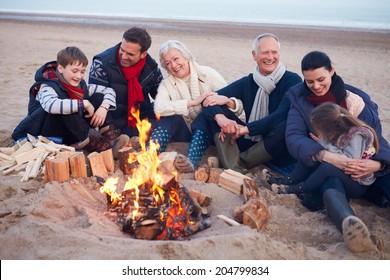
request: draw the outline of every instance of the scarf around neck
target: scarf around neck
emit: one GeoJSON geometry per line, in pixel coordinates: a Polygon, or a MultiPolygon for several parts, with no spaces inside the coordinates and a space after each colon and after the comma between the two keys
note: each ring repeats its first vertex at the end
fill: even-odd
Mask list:
{"type": "MultiPolygon", "coordinates": [[[[266,76],[262,75],[259,70],[258,66],[255,66],[253,73],[253,79],[259,87],[253,105],[250,116],[248,122],[249,123],[253,122],[268,116],[269,112],[269,96],[276,87],[277,84],[283,76],[286,71],[286,67],[280,62],[276,69],[270,74],[266,76]]],[[[260,141],[263,137],[260,135],[252,136],[246,135],[246,139],[250,139],[253,141],[260,141]]]]}
{"type": "Polygon", "coordinates": [[[60,82],[62,86],[66,89],[67,92],[69,97],[72,99],[79,100],[83,100],[84,98],[84,90],[80,87],[80,83],[77,87],[71,85],[66,81],[61,73],[60,73],[57,68],[56,72],[56,76],[60,82]]]}
{"type": "Polygon", "coordinates": [[[307,86],[305,82],[304,84],[307,97],[307,100],[312,104],[316,106],[326,102],[330,102],[336,104],[337,104],[345,109],[347,109],[346,100],[347,94],[345,89],[345,85],[341,77],[335,73],[332,77],[332,81],[329,90],[326,94],[322,96],[318,96],[313,93],[307,86]]]}
{"type": "MultiPolygon", "coordinates": [[[[199,86],[199,77],[198,72],[199,72],[197,63],[195,62],[189,61],[190,72],[189,81],[186,82],[185,79],[181,79],[173,76],[176,86],[180,95],[183,99],[190,100],[195,100],[203,94],[202,90],[199,86]]],[[[201,105],[197,105],[188,109],[188,118],[191,123],[195,117],[202,111],[201,105]]]]}
{"type": "Polygon", "coordinates": [[[138,102],[142,102],[144,99],[144,97],[141,84],[139,83],[138,78],[141,72],[145,65],[146,61],[146,57],[138,61],[135,65],[128,67],[122,67],[120,62],[119,51],[118,52],[118,63],[124,76],[128,83],[128,127],[135,127],[137,121],[136,120],[131,113],[132,108],[134,108],[138,102]]]}

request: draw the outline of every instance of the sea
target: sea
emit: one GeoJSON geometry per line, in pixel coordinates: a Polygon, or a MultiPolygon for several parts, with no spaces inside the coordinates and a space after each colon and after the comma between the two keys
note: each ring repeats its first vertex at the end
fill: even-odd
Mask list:
{"type": "Polygon", "coordinates": [[[0,18],[17,18],[16,13],[21,13],[37,19],[43,18],[42,14],[50,15],[51,20],[56,20],[56,16],[61,15],[67,16],[68,20],[72,20],[72,16],[92,16],[118,18],[131,18],[203,21],[234,22],[239,23],[255,23],[287,25],[366,29],[390,31],[390,0],[384,0],[270,0],[169,0],[69,0],[0,0],[0,18]]]}

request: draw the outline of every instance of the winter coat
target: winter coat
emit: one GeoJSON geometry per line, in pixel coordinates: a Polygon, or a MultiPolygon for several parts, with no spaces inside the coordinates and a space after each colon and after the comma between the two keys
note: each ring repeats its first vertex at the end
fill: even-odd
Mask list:
{"type": "MultiPolygon", "coordinates": [[[[12,137],[15,141],[22,138],[27,136],[27,134],[35,135],[35,136],[39,135],[41,129],[45,119],[47,113],[36,98],[38,93],[42,86],[49,87],[55,91],[60,99],[68,99],[69,97],[65,88],[61,84],[58,80],[45,78],[44,73],[48,71],[54,71],[57,67],[57,61],[51,61],[43,65],[36,71],[35,78],[35,83],[31,87],[29,91],[29,96],[28,113],[26,117],[19,123],[12,133],[12,137]]],[[[81,87],[84,91],[84,94],[87,98],[88,94],[87,86],[84,80],[81,83],[81,87]]]]}
{"type": "MultiPolygon", "coordinates": [[[[126,127],[128,122],[128,83],[123,74],[120,66],[117,61],[117,54],[120,43],[114,46],[97,55],[93,59],[92,65],[89,74],[89,83],[101,85],[113,88],[116,93],[116,99],[117,109],[112,112],[115,127],[122,129],[126,127]]],[[[153,107],[153,105],[150,98],[154,99],[157,93],[157,89],[163,77],[156,61],[148,54],[146,57],[146,63],[138,79],[143,91],[144,100],[138,104],[139,106],[141,119],[148,118],[155,118],[153,107]]]]}
{"type": "MultiPolygon", "coordinates": [[[[314,166],[319,163],[313,158],[319,151],[324,149],[321,145],[312,139],[309,134],[310,132],[315,134],[310,124],[310,118],[311,112],[315,106],[308,102],[305,92],[305,87],[304,82],[293,87],[288,91],[287,96],[290,99],[291,107],[288,113],[286,133],[286,143],[289,151],[292,156],[303,163],[308,166],[314,166]]],[[[382,176],[388,174],[390,171],[390,150],[389,145],[382,135],[382,128],[378,113],[378,107],[365,92],[345,83],[345,89],[360,96],[364,100],[365,104],[363,111],[359,114],[358,118],[366,123],[374,129],[378,136],[380,145],[379,149],[379,153],[375,154],[372,159],[380,161],[384,165],[383,169],[376,172],[374,176],[382,176]]]]}
{"type": "MultiPolygon", "coordinates": [[[[288,71],[287,70],[283,76],[277,84],[276,87],[269,96],[269,115],[259,120],[247,124],[259,86],[253,79],[253,73],[246,76],[217,91],[219,95],[223,95],[230,98],[233,97],[242,101],[246,117],[246,125],[249,131],[249,136],[262,135],[266,135],[272,127],[281,122],[286,120],[288,111],[290,106],[290,102],[285,95],[289,88],[301,82],[302,80],[298,74],[288,71]]],[[[204,108],[204,112],[209,119],[213,119],[216,114],[223,113],[221,106],[212,106],[204,108]]]]}

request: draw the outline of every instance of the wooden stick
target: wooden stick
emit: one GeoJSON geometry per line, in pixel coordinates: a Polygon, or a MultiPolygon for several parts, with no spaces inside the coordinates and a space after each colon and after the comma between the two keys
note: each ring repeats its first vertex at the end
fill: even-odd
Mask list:
{"type": "Polygon", "coordinates": [[[223,215],[217,215],[218,218],[222,220],[228,224],[232,226],[237,226],[241,225],[241,224],[232,219],[227,217],[223,215]]]}
{"type": "Polygon", "coordinates": [[[47,152],[42,153],[36,160],[34,165],[29,175],[29,178],[36,178],[38,176],[39,172],[40,169],[44,160],[49,154],[49,152],[45,151],[47,152]]]}
{"type": "Polygon", "coordinates": [[[25,172],[21,180],[20,181],[20,182],[24,182],[28,181],[29,177],[29,175],[31,172],[32,168],[33,168],[36,161],[35,159],[32,159],[28,161],[25,172]]]}

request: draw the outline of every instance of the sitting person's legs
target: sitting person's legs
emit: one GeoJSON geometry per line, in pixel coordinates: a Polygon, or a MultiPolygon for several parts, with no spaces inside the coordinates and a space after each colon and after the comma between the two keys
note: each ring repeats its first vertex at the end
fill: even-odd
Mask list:
{"type": "Polygon", "coordinates": [[[172,116],[162,117],[156,125],[152,132],[150,137],[150,141],[157,142],[160,146],[158,152],[163,152],[166,150],[168,143],[173,142],[189,142],[192,136],[182,116],[178,115],[174,115],[172,116]]]}

